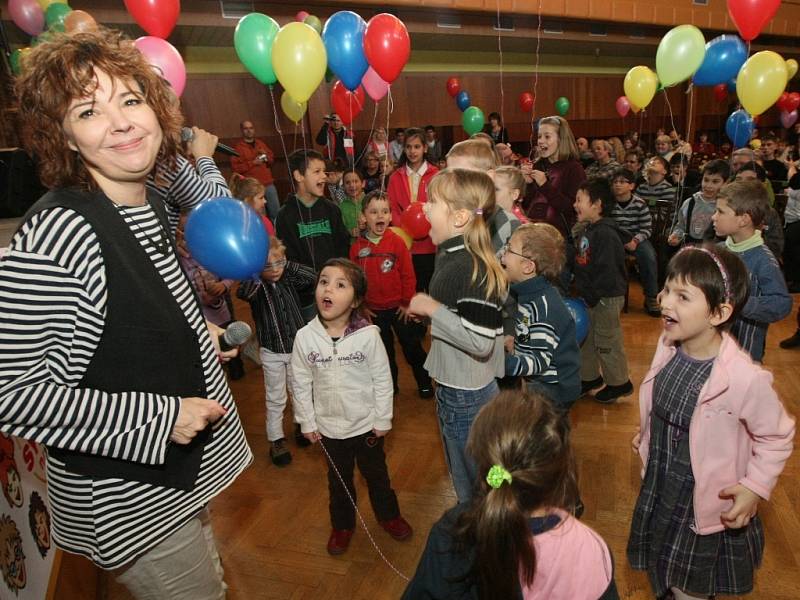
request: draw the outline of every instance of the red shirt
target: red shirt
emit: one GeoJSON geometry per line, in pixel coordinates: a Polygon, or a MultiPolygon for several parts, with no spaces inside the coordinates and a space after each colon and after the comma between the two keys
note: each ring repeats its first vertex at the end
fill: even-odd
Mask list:
{"type": "MultiPolygon", "coordinates": [[[[400,166],[390,177],[387,190],[392,216],[392,222],[394,226],[402,227],[401,215],[411,202],[411,191],[405,166],[400,166]]],[[[427,171],[421,176],[417,197],[417,202],[423,203],[427,201],[427,187],[430,181],[439,170],[428,162],[427,171]]],[[[436,253],[436,247],[429,236],[422,239],[413,241],[411,254],[432,254],[436,253]]]]}
{"type": "Polygon", "coordinates": [[[272,165],[274,158],[274,153],[262,140],[257,139],[251,144],[242,139],[233,148],[239,153],[239,157],[231,156],[231,166],[234,171],[245,177],[253,177],[266,186],[272,184],[274,180],[270,169],[268,165],[272,165]],[[268,159],[267,163],[259,162],[253,165],[253,161],[262,154],[266,155],[268,159]]]}
{"type": "Polygon", "coordinates": [[[350,259],[359,264],[364,270],[367,280],[366,305],[372,310],[386,310],[408,305],[416,289],[416,278],[411,259],[411,255],[404,241],[391,230],[387,230],[377,245],[363,237],[359,237],[352,245],[350,251],[350,259]]]}

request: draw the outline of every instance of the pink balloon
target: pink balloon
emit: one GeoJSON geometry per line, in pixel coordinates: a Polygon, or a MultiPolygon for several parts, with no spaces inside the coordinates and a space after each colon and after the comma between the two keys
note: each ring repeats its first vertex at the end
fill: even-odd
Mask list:
{"type": "Polygon", "coordinates": [[[311,14],[304,10],[303,10],[296,12],[295,21],[303,23],[305,19],[311,14]]]}
{"type": "Polygon", "coordinates": [[[44,30],[45,22],[44,13],[37,0],[9,0],[8,5],[9,14],[13,22],[21,29],[31,36],[37,36],[44,30]]]}
{"type": "Polygon", "coordinates": [[[370,98],[377,102],[383,98],[387,93],[389,89],[389,84],[385,81],[377,74],[372,67],[369,67],[362,79],[362,85],[370,98]]]}
{"type": "Polygon", "coordinates": [[[152,36],[146,36],[136,39],[134,44],[150,63],[169,82],[177,96],[181,96],[186,84],[186,72],[183,60],[178,51],[168,41],[152,36]]]}
{"type": "Polygon", "coordinates": [[[790,112],[785,111],[781,111],[780,116],[781,123],[784,128],[788,129],[792,127],[798,119],[798,110],[794,110],[790,112]]]}
{"type": "Polygon", "coordinates": [[[621,96],[616,100],[615,105],[617,111],[620,117],[625,117],[631,109],[630,103],[626,96],[621,96]]]}

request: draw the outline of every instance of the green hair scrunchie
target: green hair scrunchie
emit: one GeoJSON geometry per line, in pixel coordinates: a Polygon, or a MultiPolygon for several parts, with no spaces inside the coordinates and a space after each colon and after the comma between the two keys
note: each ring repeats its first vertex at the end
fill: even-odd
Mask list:
{"type": "Polygon", "coordinates": [[[512,476],[510,472],[506,470],[503,466],[495,464],[490,469],[486,477],[486,481],[492,488],[497,489],[502,485],[504,481],[511,485],[512,480],[512,476]]]}

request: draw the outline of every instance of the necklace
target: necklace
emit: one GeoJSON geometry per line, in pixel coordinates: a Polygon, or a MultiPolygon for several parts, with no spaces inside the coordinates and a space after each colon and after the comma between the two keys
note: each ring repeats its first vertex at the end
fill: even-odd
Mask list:
{"type": "Polygon", "coordinates": [[[138,233],[143,237],[147,245],[154,249],[158,253],[164,256],[168,255],[170,248],[170,242],[157,215],[156,216],[156,221],[158,225],[158,234],[154,240],[138,223],[134,218],[129,219],[125,209],[130,207],[120,205],[111,200],[127,225],[134,230],[134,237],[138,237],[138,233]]]}

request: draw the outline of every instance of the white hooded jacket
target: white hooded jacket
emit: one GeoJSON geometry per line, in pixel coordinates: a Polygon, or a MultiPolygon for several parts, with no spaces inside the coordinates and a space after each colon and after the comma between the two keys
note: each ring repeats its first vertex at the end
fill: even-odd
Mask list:
{"type": "Polygon", "coordinates": [[[291,388],[294,413],[303,433],[318,431],[326,437],[337,439],[351,438],[373,430],[390,430],[393,413],[393,384],[387,355],[377,325],[367,325],[350,332],[334,342],[316,316],[312,321],[297,332],[291,359],[291,388]]]}

